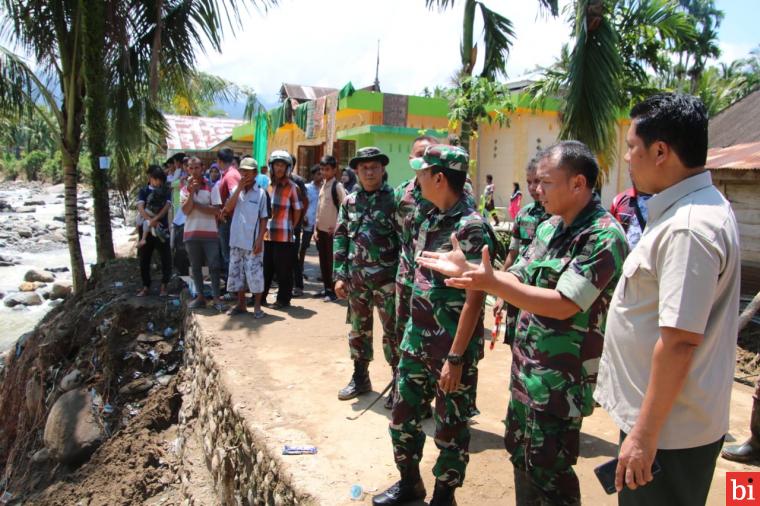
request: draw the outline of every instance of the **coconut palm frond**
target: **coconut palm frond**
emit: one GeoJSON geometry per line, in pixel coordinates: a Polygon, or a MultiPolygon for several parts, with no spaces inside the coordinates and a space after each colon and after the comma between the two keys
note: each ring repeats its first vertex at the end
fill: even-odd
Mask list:
{"type": "Polygon", "coordinates": [[[608,19],[603,16],[594,30],[589,30],[587,19],[588,0],[580,0],[578,7],[578,12],[576,20],[576,43],[570,58],[567,77],[567,95],[563,111],[563,122],[559,137],[566,139],[576,139],[585,143],[595,152],[601,155],[606,169],[615,160],[615,121],[619,106],[619,86],[623,65],[617,49],[618,37],[608,19]]]}
{"type": "Polygon", "coordinates": [[[509,54],[515,34],[512,23],[509,19],[487,8],[482,2],[478,2],[483,20],[484,27],[483,32],[484,37],[485,55],[484,65],[481,74],[484,77],[495,78],[498,74],[506,75],[506,62],[509,54]]]}
{"type": "Polygon", "coordinates": [[[425,4],[427,8],[431,10],[433,9],[437,9],[441,11],[454,6],[455,0],[425,0],[425,4]]]}
{"type": "Polygon", "coordinates": [[[559,12],[559,0],[538,0],[541,9],[549,12],[554,17],[558,16],[559,12]]]}

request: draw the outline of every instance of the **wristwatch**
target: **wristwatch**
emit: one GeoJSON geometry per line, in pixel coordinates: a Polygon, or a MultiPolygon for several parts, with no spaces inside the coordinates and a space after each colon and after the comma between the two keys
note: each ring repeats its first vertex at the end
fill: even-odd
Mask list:
{"type": "Polygon", "coordinates": [[[458,366],[463,364],[463,359],[462,355],[457,354],[453,353],[449,353],[446,358],[446,361],[450,363],[451,365],[458,366]]]}

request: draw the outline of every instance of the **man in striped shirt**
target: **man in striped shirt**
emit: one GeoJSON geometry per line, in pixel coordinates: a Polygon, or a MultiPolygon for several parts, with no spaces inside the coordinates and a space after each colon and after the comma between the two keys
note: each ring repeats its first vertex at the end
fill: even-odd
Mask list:
{"type": "Polygon", "coordinates": [[[268,164],[272,178],[272,184],[269,189],[272,210],[265,237],[264,260],[264,270],[265,284],[262,305],[266,305],[266,299],[273,278],[276,272],[279,289],[276,302],[272,305],[272,309],[282,309],[290,306],[290,301],[292,296],[294,263],[296,258],[295,252],[294,233],[295,225],[299,222],[302,210],[302,206],[298,197],[296,184],[288,177],[293,166],[292,156],[286,151],[277,149],[270,154],[268,164]]]}

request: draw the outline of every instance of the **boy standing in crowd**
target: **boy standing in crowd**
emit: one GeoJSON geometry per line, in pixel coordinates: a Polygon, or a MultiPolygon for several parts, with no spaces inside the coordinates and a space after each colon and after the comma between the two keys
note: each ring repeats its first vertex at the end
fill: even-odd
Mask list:
{"type": "Polygon", "coordinates": [[[337,181],[337,161],[331,154],[322,157],[319,164],[322,175],[323,183],[319,193],[319,200],[316,217],[316,231],[317,235],[316,242],[319,254],[319,261],[324,290],[317,296],[324,297],[325,302],[335,301],[336,297],[333,282],[333,238],[337,224],[339,208],[345,197],[346,193],[341,183],[337,181]]]}
{"type": "Polygon", "coordinates": [[[338,398],[342,401],[352,399],[363,393],[372,391],[367,367],[373,358],[373,307],[378,309],[383,329],[383,349],[386,360],[394,370],[398,360],[398,347],[395,337],[395,286],[394,282],[398,260],[398,238],[394,222],[395,204],[393,190],[382,181],[389,158],[376,147],[367,147],[359,150],[349,165],[358,172],[360,184],[356,191],[348,195],[341,206],[334,241],[334,263],[335,293],[342,299],[348,299],[350,311],[351,329],[349,336],[350,355],[354,363],[354,372],[348,385],[339,391],[338,398]]]}
{"type": "Polygon", "coordinates": [[[265,316],[260,306],[264,285],[263,260],[263,238],[269,213],[265,191],[256,184],[258,169],[256,161],[251,157],[242,158],[239,168],[242,178],[225,205],[225,215],[232,215],[230,234],[230,262],[227,283],[228,292],[237,292],[237,304],[226,313],[231,316],[247,312],[245,295],[247,287],[254,296],[254,318],[259,319],[265,316]]]}
{"type": "Polygon", "coordinates": [[[294,250],[294,230],[300,219],[302,209],[296,184],[290,179],[290,172],[293,166],[293,159],[287,151],[277,150],[271,153],[269,159],[269,165],[273,179],[269,191],[272,210],[265,237],[264,262],[264,270],[265,282],[263,298],[265,302],[273,279],[276,272],[278,284],[277,301],[271,306],[275,309],[289,308],[292,296],[293,271],[296,254],[294,250]]]}

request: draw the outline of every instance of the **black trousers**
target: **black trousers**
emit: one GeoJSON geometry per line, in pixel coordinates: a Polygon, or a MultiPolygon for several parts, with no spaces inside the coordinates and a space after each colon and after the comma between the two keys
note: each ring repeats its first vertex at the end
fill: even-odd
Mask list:
{"type": "Polygon", "coordinates": [[[323,231],[317,230],[317,237],[316,241],[319,254],[319,262],[324,288],[327,293],[334,293],[333,272],[333,236],[327,232],[323,231]]]}
{"type": "Polygon", "coordinates": [[[165,241],[161,241],[154,236],[149,232],[142,232],[146,234],[146,241],[145,245],[138,249],[138,255],[143,286],[149,289],[151,284],[151,261],[154,250],[158,251],[160,256],[162,275],[162,284],[168,283],[171,278],[172,269],[171,252],[171,248],[168,239],[165,241]]]}
{"type": "Polygon", "coordinates": [[[304,279],[303,275],[305,258],[306,253],[311,242],[313,231],[309,230],[304,230],[296,235],[296,245],[294,249],[297,255],[294,271],[294,281],[295,287],[303,290],[304,286],[304,279]]]}
{"type": "MultiPolygon", "coordinates": [[[[693,448],[670,450],[658,450],[655,457],[662,469],[647,486],[631,490],[626,487],[618,494],[618,506],[700,506],[706,503],[716,464],[717,459],[722,447],[724,438],[720,438],[717,442],[693,448]]],[[[621,431],[620,440],[621,445],[627,435],[621,431]]]]}
{"type": "Polygon", "coordinates": [[[293,280],[296,257],[295,243],[290,243],[265,241],[264,250],[264,287],[263,298],[266,299],[274,276],[277,275],[278,286],[277,301],[284,305],[289,305],[292,297],[293,280]]]}
{"type": "Polygon", "coordinates": [[[173,225],[174,232],[173,237],[174,235],[172,250],[174,268],[180,276],[188,276],[190,263],[183,241],[184,225],[173,225]]]}

